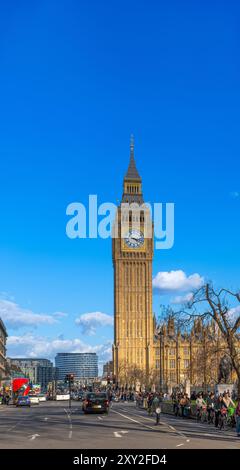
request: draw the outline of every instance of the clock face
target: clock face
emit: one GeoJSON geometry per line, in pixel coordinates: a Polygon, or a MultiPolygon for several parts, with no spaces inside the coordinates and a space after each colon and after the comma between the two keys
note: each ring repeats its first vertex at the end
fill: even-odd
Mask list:
{"type": "Polygon", "coordinates": [[[130,230],[125,238],[125,242],[128,247],[133,248],[138,248],[143,245],[144,241],[144,236],[142,232],[132,229],[134,230],[130,230]]]}

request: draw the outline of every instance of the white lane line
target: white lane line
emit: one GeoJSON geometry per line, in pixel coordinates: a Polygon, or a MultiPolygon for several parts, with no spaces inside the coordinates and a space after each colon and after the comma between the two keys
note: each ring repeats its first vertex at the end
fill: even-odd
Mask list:
{"type": "Polygon", "coordinates": [[[98,416],[99,421],[100,420],[103,420],[103,418],[98,416]]]}
{"type": "Polygon", "coordinates": [[[20,421],[18,422],[13,426],[8,429],[7,428],[7,432],[11,431],[17,427],[19,423],[20,424],[23,422],[21,421],[20,421]]]}
{"type": "Polygon", "coordinates": [[[141,425],[142,426],[143,426],[150,429],[156,430],[157,429],[151,426],[149,426],[138,421],[133,419],[128,416],[124,415],[121,413],[114,410],[111,411],[113,412],[120,415],[121,416],[131,421],[141,425]]]}
{"type": "MultiPolygon", "coordinates": [[[[140,414],[136,414],[138,413],[131,411],[133,410],[130,411],[123,409],[120,408],[121,411],[130,413],[131,415],[136,416],[138,417],[139,415],[140,414]]],[[[139,416],[143,419],[153,422],[153,415],[152,418],[144,416],[145,415],[141,415],[139,416]]],[[[161,420],[161,424],[171,427],[171,426],[166,423],[166,422],[161,420]]],[[[175,430],[174,427],[173,430],[175,430]]]]}
{"type": "Polygon", "coordinates": [[[30,436],[29,437],[30,440],[34,440],[37,438],[35,437],[40,437],[40,435],[38,434],[34,434],[30,436]]]}
{"type": "MultiPolygon", "coordinates": [[[[214,437],[220,438],[221,436],[223,440],[232,440],[235,436],[231,435],[230,433],[228,434],[221,435],[220,431],[219,430],[219,434],[213,432],[211,433],[202,433],[202,429],[205,429],[205,425],[198,422],[198,426],[194,428],[194,423],[189,423],[189,429],[184,430],[186,434],[184,434],[184,432],[178,430],[172,426],[164,422],[161,423],[168,425],[167,426],[178,434],[186,440],[186,442],[190,442],[190,439],[187,439],[187,435],[191,435],[193,438],[201,432],[203,436],[215,438],[214,437]]],[[[172,422],[173,420],[176,424],[181,424],[177,419],[170,417],[169,417],[172,422]]],[[[141,418],[149,420],[152,420],[149,418],[145,417],[141,415],[141,418]]],[[[132,414],[135,416],[134,412],[132,414]]]]}
{"type": "Polygon", "coordinates": [[[128,434],[129,431],[123,430],[122,430],[118,432],[114,432],[114,436],[119,438],[123,437],[124,434],[128,434]]]}
{"type": "Polygon", "coordinates": [[[12,431],[14,429],[20,424],[24,421],[26,420],[27,416],[26,417],[19,421],[14,425],[6,430],[8,431],[6,432],[12,431]]]}
{"type": "Polygon", "coordinates": [[[68,438],[71,439],[72,437],[72,425],[71,416],[71,412],[68,412],[64,407],[64,411],[66,412],[68,419],[69,423],[69,427],[70,429],[68,434],[68,438]]]}
{"type": "MultiPolygon", "coordinates": [[[[186,439],[186,435],[183,432],[179,431],[175,428],[164,421],[161,421],[161,424],[168,426],[171,430],[178,434],[183,438],[186,439]]],[[[153,422],[153,420],[152,419],[141,415],[141,418],[153,422]]],[[[137,416],[136,414],[132,412],[131,414],[135,416],[137,416]]],[[[151,428],[154,429],[156,428],[151,428]]],[[[124,409],[123,411],[125,411],[124,409]]]]}
{"type": "MultiPolygon", "coordinates": [[[[169,427],[170,429],[171,427],[171,430],[177,433],[179,433],[179,431],[177,431],[174,427],[169,425],[169,424],[164,421],[161,420],[161,424],[169,427]]],[[[153,419],[148,417],[143,416],[141,415],[140,417],[143,419],[147,420],[151,422],[153,422],[153,419]]],[[[139,416],[136,413],[130,413],[134,416],[139,416]]],[[[183,434],[182,437],[185,437],[183,434]]],[[[125,410],[121,410],[124,411],[125,413],[125,410]]],[[[155,429],[154,427],[153,429],[155,429]]]]}
{"type": "Polygon", "coordinates": [[[178,447],[185,445],[182,443],[178,444],[175,446],[178,447]]]}

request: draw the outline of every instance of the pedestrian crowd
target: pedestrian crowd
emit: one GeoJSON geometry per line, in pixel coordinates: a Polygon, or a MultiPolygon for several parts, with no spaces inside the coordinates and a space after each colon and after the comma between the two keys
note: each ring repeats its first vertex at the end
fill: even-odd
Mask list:
{"type": "Polygon", "coordinates": [[[0,393],[0,403],[2,404],[9,405],[10,399],[10,394],[6,392],[2,392],[4,393],[0,393]]]}
{"type": "Polygon", "coordinates": [[[207,393],[201,392],[197,394],[193,392],[190,398],[187,393],[173,393],[171,397],[173,406],[173,412],[176,417],[179,416],[183,418],[193,416],[193,405],[195,405],[195,415],[198,422],[211,424],[223,431],[227,426],[236,427],[237,436],[240,437],[240,397],[231,396],[230,391],[226,391],[222,394],[215,394],[212,392],[207,393]]]}
{"type": "Polygon", "coordinates": [[[136,393],[136,405],[138,408],[142,407],[147,410],[149,415],[156,415],[156,424],[160,423],[161,403],[167,401],[173,404],[173,414],[177,417],[186,418],[195,417],[198,422],[211,424],[223,431],[228,426],[236,429],[237,436],[240,437],[240,397],[232,396],[229,391],[226,391],[222,394],[215,394],[212,392],[206,393],[202,392],[198,393],[193,392],[189,398],[188,393],[172,393],[171,395],[160,393],[154,393],[150,392],[146,393],[136,393]],[[159,410],[159,416],[157,416],[156,410],[159,410]]]}

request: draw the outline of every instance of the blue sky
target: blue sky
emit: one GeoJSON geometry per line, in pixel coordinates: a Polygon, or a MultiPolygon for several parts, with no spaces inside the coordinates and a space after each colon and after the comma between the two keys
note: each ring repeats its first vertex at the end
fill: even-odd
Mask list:
{"type": "MultiPolygon", "coordinates": [[[[76,201],[87,203],[89,194],[97,194],[100,202],[116,202],[121,198],[123,177],[128,165],[130,133],[135,135],[135,152],[138,169],[143,179],[143,187],[146,202],[175,202],[175,244],[171,250],[155,252],[153,271],[155,276],[160,272],[183,271],[187,278],[195,273],[220,285],[239,288],[240,236],[239,208],[240,204],[239,159],[240,90],[239,33],[240,8],[237,2],[147,1],[65,1],[19,2],[11,1],[1,5],[0,26],[0,204],[0,290],[1,294],[0,315],[5,320],[10,337],[8,355],[47,355],[53,358],[58,348],[69,350],[92,348],[98,352],[102,361],[109,357],[113,327],[107,321],[97,328],[97,334],[74,321],[83,314],[97,312],[113,315],[113,278],[110,240],[69,240],[65,233],[67,204],[76,201]],[[17,325],[14,318],[19,315],[23,318],[17,325]],[[37,320],[33,315],[48,316],[37,320]],[[57,311],[66,314],[53,316],[57,311]]],[[[154,298],[154,311],[158,314],[160,304],[166,299],[158,293],[154,298]]],[[[173,285],[169,292],[175,295],[186,291],[183,286],[176,290],[173,285]]]]}

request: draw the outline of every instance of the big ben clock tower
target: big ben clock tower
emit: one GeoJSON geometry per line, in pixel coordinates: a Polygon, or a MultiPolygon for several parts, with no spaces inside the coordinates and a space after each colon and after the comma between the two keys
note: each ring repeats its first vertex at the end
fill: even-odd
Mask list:
{"type": "Polygon", "coordinates": [[[131,378],[131,370],[140,370],[143,374],[143,380],[146,381],[153,366],[153,323],[152,300],[153,227],[149,211],[144,205],[142,190],[142,181],[136,167],[134,156],[134,144],[132,136],[130,148],[130,163],[123,182],[123,191],[122,200],[117,212],[114,230],[115,234],[112,245],[112,250],[114,273],[114,340],[113,351],[114,373],[119,384],[129,383],[127,376],[131,378]]]}

